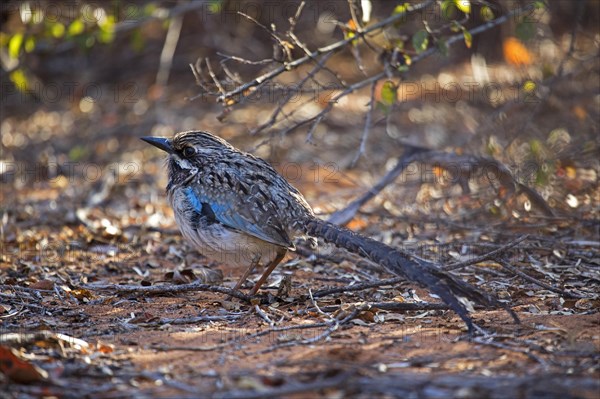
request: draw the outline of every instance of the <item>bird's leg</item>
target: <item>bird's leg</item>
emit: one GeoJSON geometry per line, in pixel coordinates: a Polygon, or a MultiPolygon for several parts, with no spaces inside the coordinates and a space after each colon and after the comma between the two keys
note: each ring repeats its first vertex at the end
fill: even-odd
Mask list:
{"type": "Polygon", "coordinates": [[[287,249],[283,248],[277,249],[275,258],[267,265],[266,269],[261,276],[249,293],[251,295],[255,295],[260,288],[264,283],[275,268],[281,261],[286,255],[287,249]]]}
{"type": "Polygon", "coordinates": [[[250,264],[250,265],[244,273],[240,278],[236,284],[233,289],[237,291],[241,286],[247,279],[254,269],[258,264],[260,260],[260,254],[256,254],[253,258],[250,264]]]}

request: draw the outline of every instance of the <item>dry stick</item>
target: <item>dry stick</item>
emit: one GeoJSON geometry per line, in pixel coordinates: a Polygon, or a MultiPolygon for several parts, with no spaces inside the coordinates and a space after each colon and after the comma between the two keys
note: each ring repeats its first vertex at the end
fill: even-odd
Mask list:
{"type": "Polygon", "coordinates": [[[204,93],[202,92],[199,94],[188,99],[188,101],[192,101],[206,94],[212,94],[210,89],[203,83],[201,63],[201,59],[199,57],[194,64],[188,64],[194,76],[196,83],[200,88],[204,90],[204,93]]]}
{"type": "Polygon", "coordinates": [[[525,349],[512,347],[498,342],[490,341],[486,341],[483,336],[482,338],[477,337],[473,339],[473,342],[483,345],[486,345],[505,350],[521,353],[525,355],[531,359],[539,363],[544,369],[548,369],[548,364],[545,360],[525,349]]]}
{"type": "MultiPolygon", "coordinates": [[[[280,102],[278,106],[271,115],[270,119],[263,124],[252,130],[252,134],[255,134],[263,130],[272,126],[277,122],[277,118],[282,111],[284,106],[288,103],[290,99],[297,95],[297,90],[290,90],[289,94],[280,102]]],[[[324,65],[327,61],[334,53],[330,53],[324,55],[317,63],[313,69],[301,80],[297,86],[298,89],[302,88],[307,81],[313,77],[322,69],[324,65]]]]}
{"type": "Polygon", "coordinates": [[[289,19],[290,26],[288,32],[286,33],[298,47],[302,49],[306,55],[310,55],[310,51],[298,38],[294,33],[297,22],[300,17],[303,10],[307,2],[302,1],[299,5],[294,16],[289,19]]]}
{"type": "Polygon", "coordinates": [[[0,344],[8,346],[22,346],[32,344],[38,341],[61,343],[68,343],[69,345],[78,346],[82,348],[88,348],[89,344],[85,341],[65,334],[53,332],[46,330],[29,333],[6,333],[0,334],[0,344]]]}
{"type": "MultiPolygon", "coordinates": [[[[301,42],[294,32],[297,23],[306,4],[303,0],[299,5],[294,17],[290,18],[290,27],[286,35],[291,39],[293,43],[304,51],[306,55],[310,55],[311,53],[304,43],[301,42]]],[[[332,76],[345,88],[346,84],[343,80],[339,75],[339,74],[333,71],[329,68],[323,65],[321,69],[327,72],[332,76]]]]}
{"type": "Polygon", "coordinates": [[[320,322],[316,323],[312,323],[304,325],[299,325],[280,327],[272,327],[254,334],[243,336],[237,336],[235,339],[226,341],[222,343],[213,345],[188,347],[189,346],[151,346],[151,349],[163,351],[208,351],[225,348],[231,348],[233,344],[240,343],[244,341],[248,341],[267,335],[280,332],[284,332],[296,330],[301,330],[326,327],[330,326],[330,323],[324,322],[320,322]]]}
{"type": "Polygon", "coordinates": [[[363,311],[370,309],[370,304],[364,303],[357,307],[348,315],[341,320],[334,318],[332,323],[325,323],[328,328],[322,333],[312,338],[300,341],[290,341],[254,352],[251,354],[262,354],[284,348],[300,345],[307,345],[312,344],[328,337],[341,326],[355,318],[363,311]]]}
{"type": "Polygon", "coordinates": [[[236,56],[231,55],[219,52],[215,53],[223,58],[220,62],[221,66],[222,65],[228,61],[231,60],[244,64],[251,65],[261,65],[268,64],[273,62],[272,58],[255,61],[250,60],[236,56]]]}
{"type": "Polygon", "coordinates": [[[182,26],[183,16],[180,15],[173,17],[169,26],[163,47],[160,56],[159,70],[157,71],[156,84],[161,87],[166,86],[169,76],[171,70],[174,53],[178,43],[182,26]]]}
{"type": "Polygon", "coordinates": [[[506,261],[502,259],[497,259],[497,262],[505,269],[512,273],[517,275],[522,278],[530,282],[548,290],[553,292],[558,293],[566,297],[571,298],[581,299],[586,297],[577,294],[566,291],[545,283],[530,276],[511,265],[506,261]]]}
{"type": "Polygon", "coordinates": [[[180,293],[194,291],[203,291],[227,294],[233,297],[249,302],[251,301],[252,297],[232,289],[220,286],[215,286],[196,282],[192,283],[179,285],[159,286],[147,286],[125,285],[103,284],[86,284],[81,287],[91,290],[95,290],[108,291],[120,294],[138,293],[143,294],[167,294],[180,293]]]}
{"type": "Polygon", "coordinates": [[[287,60],[291,59],[291,52],[289,48],[287,43],[282,39],[279,36],[273,29],[268,28],[254,18],[248,15],[241,11],[237,11],[237,15],[238,14],[246,18],[264,30],[278,43],[281,48],[283,53],[286,55],[285,58],[287,60]]]}
{"type": "Polygon", "coordinates": [[[461,268],[482,262],[487,260],[494,259],[500,254],[514,247],[529,238],[529,234],[525,234],[510,242],[498,248],[487,253],[464,262],[458,262],[448,265],[443,268],[445,271],[449,271],[461,268]]]}
{"type": "Polygon", "coordinates": [[[313,296],[317,298],[333,294],[355,291],[359,291],[371,288],[388,285],[393,285],[406,280],[405,278],[401,277],[398,277],[390,279],[382,280],[357,284],[350,286],[341,287],[324,289],[316,291],[313,296]]]}
{"type": "Polygon", "coordinates": [[[271,320],[267,314],[262,310],[258,304],[257,303],[254,307],[255,311],[268,325],[272,327],[275,323],[271,320]]]}
{"type": "Polygon", "coordinates": [[[424,162],[440,164],[442,167],[450,165],[449,171],[456,169],[456,164],[460,163],[459,173],[473,173],[473,171],[482,171],[488,179],[495,178],[500,184],[508,189],[513,190],[515,186],[527,195],[531,202],[548,216],[554,216],[554,212],[539,193],[533,189],[519,182],[513,175],[509,168],[499,161],[493,158],[471,155],[462,155],[437,151],[430,151],[427,155],[427,159],[423,159],[424,162]]]}
{"type": "Polygon", "coordinates": [[[372,120],[372,114],[374,109],[375,101],[375,90],[378,82],[374,82],[371,87],[370,99],[369,106],[366,116],[365,124],[359,147],[359,149],[351,163],[351,167],[354,167],[362,155],[365,151],[367,139],[371,130],[372,120]]]}
{"type": "Polygon", "coordinates": [[[137,323],[129,323],[127,324],[144,327],[169,325],[176,325],[195,324],[203,322],[224,321],[228,321],[237,320],[243,316],[239,314],[232,314],[234,315],[216,316],[200,316],[184,318],[161,318],[156,321],[143,322],[137,323]]]}
{"type": "MultiPolygon", "coordinates": [[[[296,68],[324,53],[333,52],[340,50],[356,39],[356,37],[349,37],[330,45],[320,48],[306,56],[285,64],[256,78],[249,82],[219,96],[217,101],[224,102],[228,99],[244,93],[245,91],[275,77],[285,72],[296,68]]],[[[404,18],[408,15],[424,9],[435,3],[433,0],[430,0],[414,6],[410,6],[406,12],[395,14],[380,22],[371,26],[363,31],[360,35],[362,36],[376,30],[381,29],[391,24],[404,18]]]]}
{"type": "MultiPolygon", "coordinates": [[[[461,155],[437,151],[419,149],[415,147],[408,147],[407,151],[412,148],[412,151],[402,157],[396,167],[389,172],[370,190],[361,197],[351,203],[345,208],[332,214],[329,221],[333,223],[342,225],[347,223],[351,220],[362,205],[367,202],[397,178],[397,177],[411,162],[418,161],[443,165],[454,165],[459,162],[461,166],[459,173],[471,173],[475,170],[482,170],[488,177],[491,173],[504,187],[512,187],[517,186],[521,191],[525,192],[530,200],[541,210],[547,215],[554,216],[553,211],[545,201],[536,191],[517,181],[508,168],[496,159],[470,155],[461,155]]],[[[450,170],[456,169],[453,166],[450,170]]]]}
{"type": "Polygon", "coordinates": [[[21,291],[36,294],[41,293],[54,293],[54,291],[52,290],[39,289],[35,288],[16,286],[17,285],[4,284],[0,284],[0,289],[4,290],[8,290],[21,291]]]}
{"type": "Polygon", "coordinates": [[[363,311],[372,307],[367,303],[360,303],[350,314],[340,321],[333,319],[333,322],[324,322],[312,323],[304,325],[287,326],[283,327],[272,327],[262,331],[246,336],[240,337],[215,345],[187,347],[188,346],[172,346],[168,347],[162,346],[152,346],[151,348],[155,350],[166,351],[209,351],[219,349],[232,347],[233,343],[240,343],[243,341],[249,341],[267,335],[280,332],[286,332],[296,330],[303,330],[317,328],[328,327],[325,332],[311,339],[298,342],[287,343],[273,347],[267,349],[256,353],[262,353],[288,346],[313,343],[328,336],[341,325],[343,325],[354,318],[363,311]]]}
{"type": "MultiPolygon", "coordinates": [[[[403,311],[418,311],[441,310],[450,310],[449,306],[444,303],[428,303],[424,302],[420,303],[413,303],[391,302],[368,302],[372,309],[384,310],[403,311]]],[[[340,305],[328,305],[321,308],[323,311],[334,312],[340,309],[340,305]]]]}
{"type": "Polygon", "coordinates": [[[335,212],[328,218],[329,222],[343,226],[351,220],[362,206],[377,195],[388,185],[392,182],[413,162],[415,157],[422,150],[416,147],[407,147],[404,153],[395,166],[375,185],[359,198],[353,201],[343,209],[335,212]]]}
{"type": "MultiPolygon", "coordinates": [[[[282,347],[313,343],[328,336],[340,326],[355,318],[361,312],[373,308],[384,310],[420,311],[435,310],[449,310],[448,306],[441,303],[390,303],[384,302],[366,303],[362,302],[355,307],[352,313],[340,321],[334,319],[334,323],[330,322],[320,322],[301,325],[278,327],[272,327],[262,331],[246,336],[238,336],[232,340],[228,340],[219,344],[200,346],[172,346],[154,345],[149,348],[159,351],[183,351],[200,352],[209,351],[226,348],[231,348],[234,344],[251,341],[256,338],[276,333],[327,327],[328,329],[323,333],[312,339],[299,342],[295,341],[290,344],[285,344],[270,348],[266,351],[283,348],[282,347]]],[[[339,310],[340,306],[326,306],[322,308],[328,311],[335,311],[339,310]]],[[[321,313],[326,315],[325,310],[321,313]]]]}
{"type": "Polygon", "coordinates": [[[208,58],[205,58],[205,63],[207,67],[209,75],[217,87],[220,93],[224,93],[225,91],[224,87],[221,84],[221,83],[216,76],[216,75],[212,69],[212,67],[208,58]]]}
{"type": "MultiPolygon", "coordinates": [[[[337,51],[344,47],[356,39],[354,36],[319,49],[309,55],[303,57],[265,74],[233,90],[218,97],[218,101],[223,102],[236,95],[241,94],[250,87],[258,86],[262,85],[265,81],[272,79],[282,73],[294,69],[319,55],[324,53],[337,51]]],[[[283,131],[280,135],[285,135],[291,131],[307,124],[311,124],[310,131],[314,130],[316,124],[320,123],[324,116],[330,112],[335,104],[342,98],[358,90],[363,87],[376,82],[388,76],[388,71],[384,71],[349,86],[331,99],[325,108],[320,112],[312,117],[306,119],[283,131]]],[[[530,4],[522,9],[517,9],[503,16],[479,26],[469,31],[472,36],[479,34],[496,26],[502,24],[518,13],[522,13],[534,8],[534,4],[530,4]]],[[[366,29],[358,35],[362,37],[366,34],[396,21],[398,16],[403,17],[409,13],[426,8],[431,4],[427,2],[410,9],[407,13],[397,14],[366,29]]],[[[437,47],[432,47],[413,57],[411,61],[413,65],[417,62],[434,54],[438,51],[437,47]]],[[[458,42],[464,41],[464,34],[461,33],[450,37],[445,43],[448,47],[458,42]]]]}

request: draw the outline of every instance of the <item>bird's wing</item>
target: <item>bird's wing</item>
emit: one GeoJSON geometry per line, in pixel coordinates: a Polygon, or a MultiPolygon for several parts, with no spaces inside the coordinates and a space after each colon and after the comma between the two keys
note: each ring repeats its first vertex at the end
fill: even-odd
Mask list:
{"type": "Polygon", "coordinates": [[[193,187],[188,187],[185,191],[186,197],[195,212],[205,215],[208,213],[214,214],[214,219],[229,228],[242,232],[273,244],[291,249],[294,249],[294,245],[290,239],[286,231],[278,220],[274,212],[270,212],[268,206],[257,207],[249,201],[246,203],[241,203],[231,196],[225,195],[213,195],[209,196],[197,186],[193,187]]]}

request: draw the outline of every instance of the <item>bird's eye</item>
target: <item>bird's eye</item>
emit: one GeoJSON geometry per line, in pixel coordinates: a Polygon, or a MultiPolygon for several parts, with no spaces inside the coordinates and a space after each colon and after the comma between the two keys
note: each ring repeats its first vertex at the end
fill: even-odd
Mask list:
{"type": "Polygon", "coordinates": [[[183,148],[183,155],[186,157],[192,157],[195,153],[196,152],[194,148],[190,146],[183,148]]]}

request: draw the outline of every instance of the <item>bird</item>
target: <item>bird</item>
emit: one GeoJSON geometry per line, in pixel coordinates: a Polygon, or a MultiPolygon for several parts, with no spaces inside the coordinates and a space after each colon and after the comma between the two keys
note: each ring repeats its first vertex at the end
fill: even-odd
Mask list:
{"type": "Polygon", "coordinates": [[[318,218],[302,194],[294,187],[266,161],[249,153],[239,150],[223,139],[206,131],[194,130],[177,133],[172,138],[149,136],[140,139],[167,153],[168,183],[166,189],[167,199],[173,210],[176,223],[184,238],[206,257],[233,266],[246,268],[233,288],[237,291],[260,263],[266,268],[250,291],[250,295],[255,295],[287,253],[295,250],[294,239],[303,238],[314,248],[318,238],[378,264],[390,273],[421,285],[440,298],[464,321],[470,334],[476,329],[467,309],[460,298],[464,298],[486,307],[503,307],[518,324],[518,317],[509,307],[491,295],[442,270],[433,263],[342,227],[318,218]]]}

